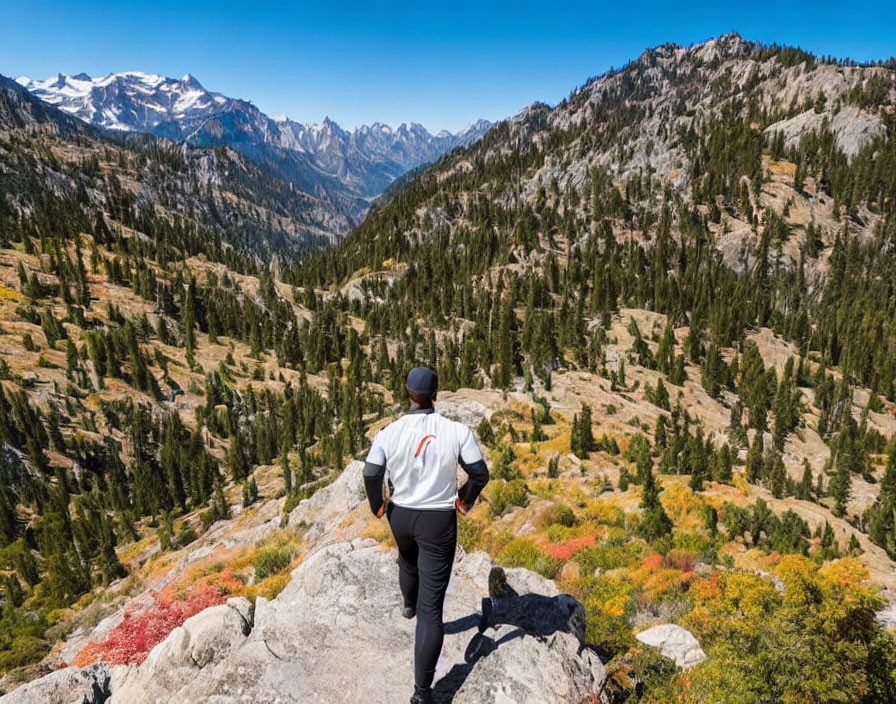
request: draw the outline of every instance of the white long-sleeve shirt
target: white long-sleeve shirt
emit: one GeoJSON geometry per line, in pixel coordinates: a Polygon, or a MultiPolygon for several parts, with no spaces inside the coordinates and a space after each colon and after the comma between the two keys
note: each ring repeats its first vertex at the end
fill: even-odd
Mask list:
{"type": "MultiPolygon", "coordinates": [[[[386,467],[393,489],[391,500],[398,506],[416,509],[453,509],[457,495],[457,463],[465,467],[483,462],[482,453],[470,428],[463,424],[449,419],[429,409],[406,413],[377,433],[366,459],[367,466],[386,467]]],[[[488,477],[486,469],[485,482],[488,477]]]]}

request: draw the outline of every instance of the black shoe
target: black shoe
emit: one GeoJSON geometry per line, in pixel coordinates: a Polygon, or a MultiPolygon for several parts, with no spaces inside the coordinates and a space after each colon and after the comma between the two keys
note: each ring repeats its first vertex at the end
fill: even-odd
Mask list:
{"type": "Polygon", "coordinates": [[[413,605],[403,604],[401,613],[403,617],[407,619],[411,619],[415,617],[416,613],[416,607],[413,605]]]}
{"type": "Polygon", "coordinates": [[[428,688],[424,690],[415,687],[415,692],[410,701],[410,704],[433,704],[432,690],[428,688]]]}

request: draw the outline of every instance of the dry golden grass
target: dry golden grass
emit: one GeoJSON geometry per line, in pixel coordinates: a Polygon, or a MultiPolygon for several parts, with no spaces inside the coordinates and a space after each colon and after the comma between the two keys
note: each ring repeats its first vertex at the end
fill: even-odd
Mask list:
{"type": "Polygon", "coordinates": [[[158,536],[154,535],[148,535],[140,540],[124,547],[118,553],[119,560],[124,564],[128,566],[142,553],[158,541],[158,536]]]}
{"type": "Polygon", "coordinates": [[[771,172],[775,174],[781,174],[792,178],[796,172],[796,164],[785,160],[777,161],[769,161],[768,167],[771,172]]]}
{"type": "Polygon", "coordinates": [[[700,514],[700,509],[704,503],[702,498],[697,497],[689,487],[679,484],[669,483],[660,495],[661,503],[678,530],[685,532],[694,532],[702,526],[703,520],[700,514]]]}
{"type": "Polygon", "coordinates": [[[388,524],[385,520],[371,517],[361,532],[361,537],[375,540],[385,547],[390,548],[397,547],[395,543],[394,538],[388,524]]]}
{"type": "Polygon", "coordinates": [[[286,586],[290,579],[290,574],[288,573],[273,575],[257,584],[247,588],[245,596],[253,600],[256,596],[261,596],[270,600],[275,598],[286,586]]]}

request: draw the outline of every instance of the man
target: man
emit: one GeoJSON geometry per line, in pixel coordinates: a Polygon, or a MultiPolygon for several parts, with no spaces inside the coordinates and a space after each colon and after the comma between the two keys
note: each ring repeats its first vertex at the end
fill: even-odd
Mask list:
{"type": "Polygon", "coordinates": [[[385,512],[399,550],[399,584],[403,602],[402,615],[407,619],[417,617],[414,656],[415,692],[410,704],[430,704],[432,700],[431,686],[444,635],[442,607],[452,569],[457,537],[457,512],[466,515],[490,478],[481,452],[470,428],[436,413],[433,404],[437,396],[438,381],[436,373],[427,367],[417,367],[408,374],[406,386],[411,402],[409,411],[376,434],[366,461],[364,472],[365,486],[371,510],[378,518],[385,512]],[[383,481],[387,468],[390,476],[391,499],[387,508],[383,505],[383,481]],[[457,463],[468,473],[469,480],[457,491],[457,463]]]}

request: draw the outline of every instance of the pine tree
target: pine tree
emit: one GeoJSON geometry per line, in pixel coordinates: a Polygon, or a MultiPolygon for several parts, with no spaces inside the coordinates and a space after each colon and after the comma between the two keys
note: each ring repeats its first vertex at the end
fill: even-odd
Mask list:
{"type": "Polygon", "coordinates": [[[673,526],[659,499],[659,491],[653,471],[648,470],[644,476],[640,505],[644,510],[638,528],[638,532],[645,540],[652,541],[671,533],[673,526]]]}
{"type": "Polygon", "coordinates": [[[288,449],[281,446],[280,459],[281,468],[284,480],[284,489],[287,495],[291,494],[293,490],[293,472],[289,462],[288,449]]]}
{"type": "Polygon", "coordinates": [[[557,478],[559,475],[559,455],[553,455],[550,459],[548,465],[547,472],[548,478],[557,478]]]}
{"type": "Polygon", "coordinates": [[[246,478],[250,470],[250,468],[244,443],[242,438],[242,434],[238,431],[231,437],[227,456],[229,469],[231,477],[234,481],[240,481],[246,478]]]}
{"type": "Polygon", "coordinates": [[[498,387],[506,389],[510,388],[516,365],[515,343],[516,339],[516,318],[513,308],[513,302],[508,295],[501,307],[500,324],[498,329],[497,348],[497,356],[498,366],[494,384],[498,387]]]}
{"type": "Polygon", "coordinates": [[[776,452],[771,471],[770,480],[770,488],[772,493],[775,498],[783,498],[785,494],[787,478],[786,469],[780,456],[776,452]]]}
{"type": "Polygon", "coordinates": [[[828,490],[835,503],[834,508],[834,514],[839,517],[846,515],[847,504],[851,496],[851,477],[848,466],[845,462],[840,462],[836,471],[830,482],[828,490]]]}
{"type": "Polygon", "coordinates": [[[671,320],[668,320],[664,331],[663,336],[655,356],[656,368],[661,374],[668,375],[672,372],[674,361],[674,348],[675,342],[671,320]]]}
{"type": "Polygon", "coordinates": [[[813,491],[812,480],[812,472],[811,467],[808,462],[808,460],[804,460],[804,464],[802,477],[797,489],[797,498],[805,500],[811,500],[813,491]]]}
{"type": "Polygon", "coordinates": [[[530,411],[530,415],[532,424],[531,441],[534,442],[541,442],[547,439],[547,437],[542,428],[540,413],[536,413],[536,411],[533,407],[530,411]]]}
{"type": "Polygon", "coordinates": [[[620,469],[619,475],[618,490],[621,491],[627,491],[628,488],[631,481],[631,476],[629,473],[627,468],[623,466],[620,469]]]}
{"type": "Polygon", "coordinates": [[[592,410],[589,404],[583,403],[581,417],[579,420],[579,437],[580,457],[585,458],[591,452],[598,449],[593,435],[592,420],[592,410]]]}
{"type": "Polygon", "coordinates": [[[752,483],[758,482],[762,475],[762,471],[764,455],[764,451],[763,436],[761,432],[757,432],[747,454],[746,463],[746,472],[748,481],[752,483]]]}
{"type": "Polygon", "coordinates": [[[725,442],[716,455],[715,471],[713,477],[717,482],[724,483],[730,482],[733,478],[733,463],[732,454],[729,445],[725,442]]]}
{"type": "Polygon", "coordinates": [[[654,439],[654,443],[657,448],[665,448],[667,441],[666,424],[667,422],[665,414],[658,415],[655,427],[654,439]]]}

